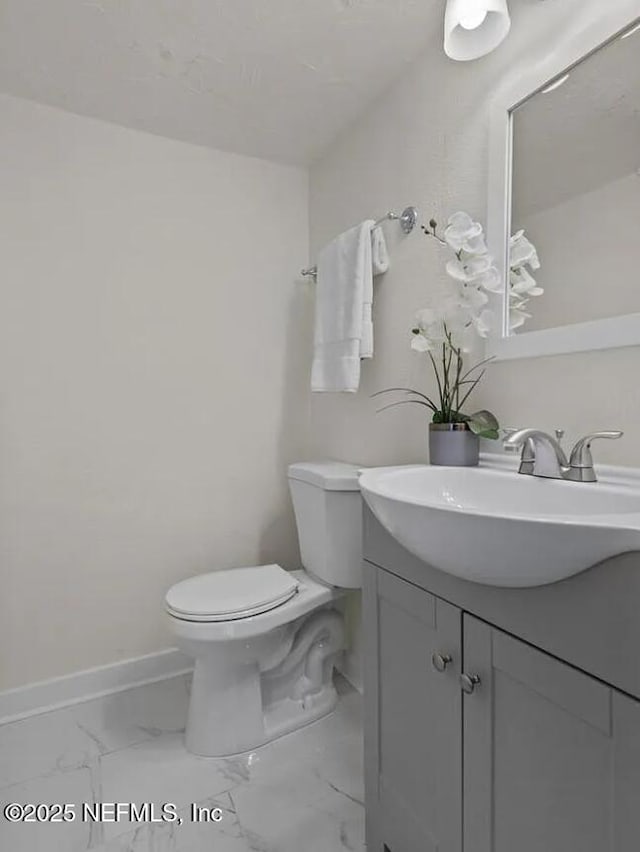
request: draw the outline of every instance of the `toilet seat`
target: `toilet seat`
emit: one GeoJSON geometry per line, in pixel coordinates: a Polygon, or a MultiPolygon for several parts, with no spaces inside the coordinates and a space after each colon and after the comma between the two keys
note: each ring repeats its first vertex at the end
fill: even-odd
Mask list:
{"type": "Polygon", "coordinates": [[[262,614],[278,607],[290,600],[298,591],[299,583],[295,576],[274,564],[206,573],[178,583],[171,588],[166,596],[166,607],[169,613],[179,619],[197,622],[222,622],[239,620],[262,614]]]}

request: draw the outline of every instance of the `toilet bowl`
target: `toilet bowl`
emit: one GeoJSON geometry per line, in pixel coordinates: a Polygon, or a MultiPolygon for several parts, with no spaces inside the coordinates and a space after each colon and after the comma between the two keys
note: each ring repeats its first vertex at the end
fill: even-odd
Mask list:
{"type": "Polygon", "coordinates": [[[196,660],[186,730],[187,750],[203,756],[228,756],[251,750],[331,712],[338,701],[332,678],[334,666],[346,644],[343,617],[335,605],[347,590],[361,587],[361,503],[356,466],[335,462],[292,464],[288,473],[304,569],[289,572],[274,564],[216,571],[185,580],[172,587],[166,595],[166,612],[179,649],[196,660]]]}

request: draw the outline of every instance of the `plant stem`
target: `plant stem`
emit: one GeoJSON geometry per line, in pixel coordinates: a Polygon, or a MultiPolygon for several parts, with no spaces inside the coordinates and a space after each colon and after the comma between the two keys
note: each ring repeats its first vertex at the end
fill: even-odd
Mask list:
{"type": "Polygon", "coordinates": [[[447,335],[448,342],[447,353],[448,355],[446,368],[447,378],[447,388],[448,392],[447,401],[448,409],[446,422],[451,422],[455,389],[455,385],[452,388],[450,375],[453,357],[453,348],[450,341],[450,335],[445,325],[445,332],[447,335]]]}
{"type": "Polygon", "coordinates": [[[442,411],[443,405],[443,392],[442,383],[439,374],[436,362],[431,352],[429,352],[429,357],[431,361],[436,379],[437,382],[441,409],[442,411]]]}
{"type": "Polygon", "coordinates": [[[467,392],[463,398],[461,402],[461,406],[464,406],[464,404],[468,398],[475,389],[478,384],[485,375],[485,370],[483,370],[477,378],[473,382],[471,388],[467,392]]]}

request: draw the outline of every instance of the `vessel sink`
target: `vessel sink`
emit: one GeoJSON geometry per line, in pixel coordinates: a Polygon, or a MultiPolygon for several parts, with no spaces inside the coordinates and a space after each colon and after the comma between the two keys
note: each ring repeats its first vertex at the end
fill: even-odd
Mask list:
{"type": "Polygon", "coordinates": [[[640,473],[633,476],[611,473],[596,483],[585,484],[519,475],[517,470],[486,466],[471,468],[414,466],[370,469],[360,473],[360,486],[364,499],[382,526],[408,551],[433,567],[469,581],[499,587],[531,587],[545,585],[569,578],[609,558],[626,552],[640,550],[640,473]]]}

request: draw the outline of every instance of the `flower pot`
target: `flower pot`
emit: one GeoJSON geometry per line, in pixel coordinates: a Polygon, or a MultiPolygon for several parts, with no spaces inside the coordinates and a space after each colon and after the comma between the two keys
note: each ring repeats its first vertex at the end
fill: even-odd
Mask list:
{"type": "Polygon", "coordinates": [[[429,449],[430,461],[431,465],[450,466],[476,466],[479,462],[479,438],[469,428],[466,423],[449,423],[437,424],[431,423],[429,427],[429,449]]]}

